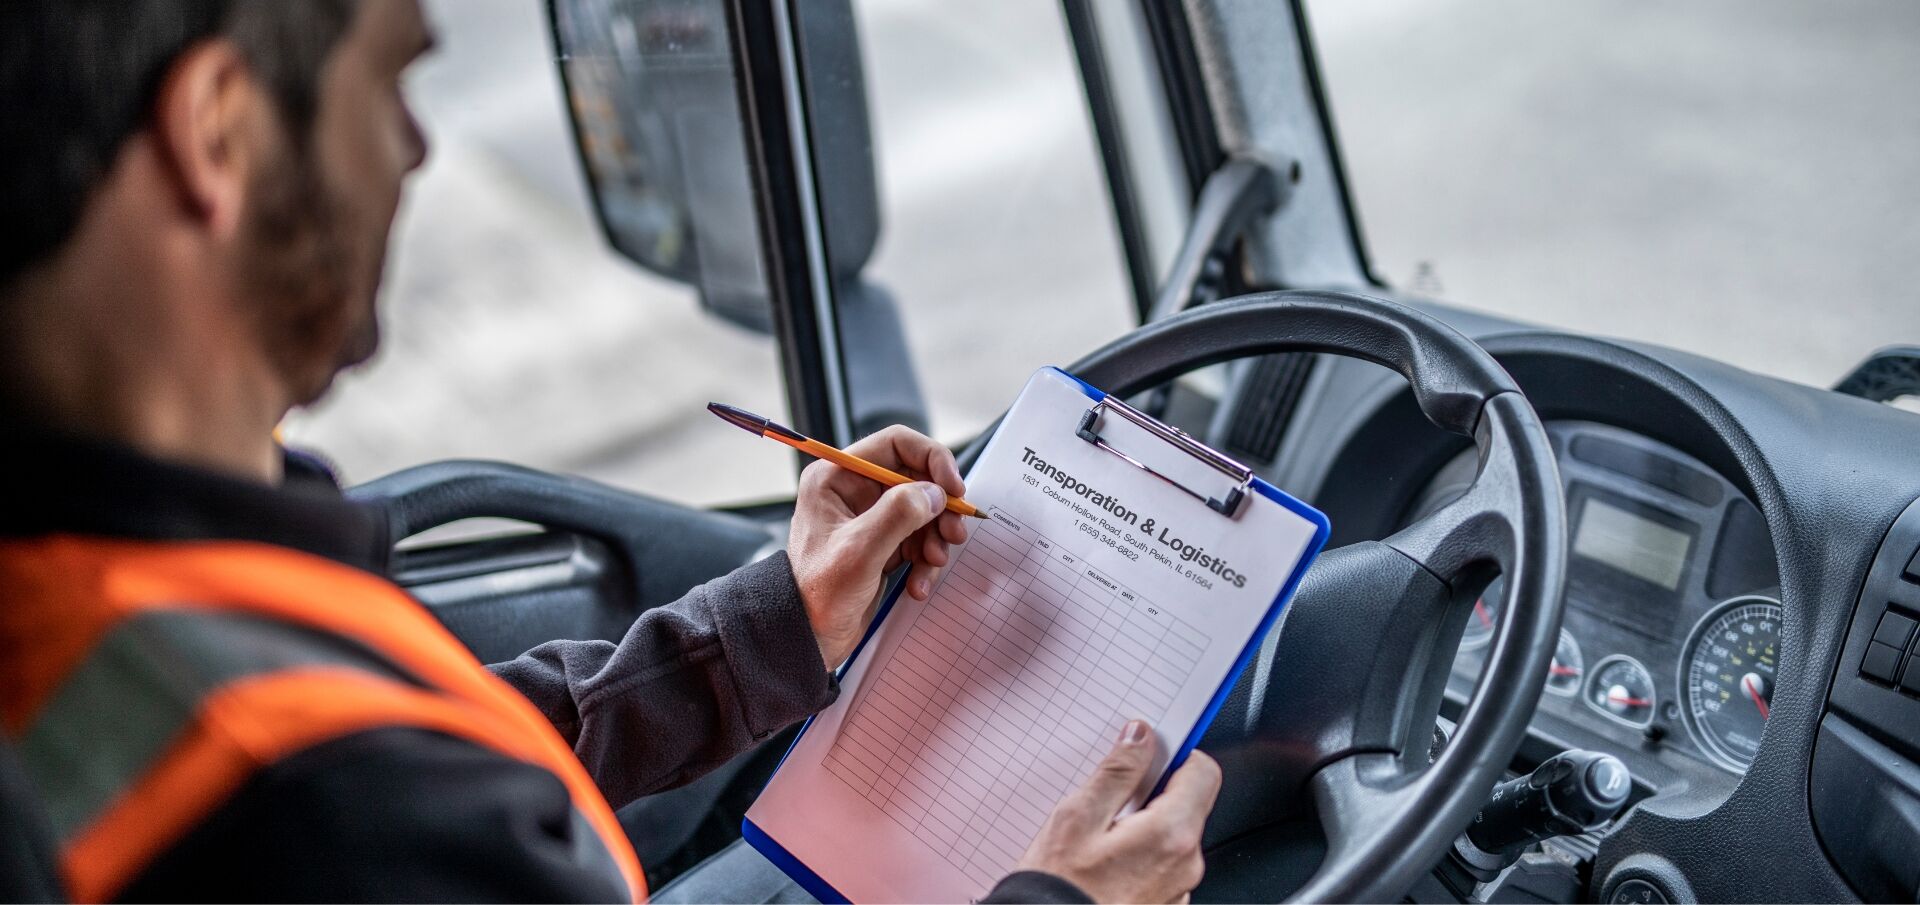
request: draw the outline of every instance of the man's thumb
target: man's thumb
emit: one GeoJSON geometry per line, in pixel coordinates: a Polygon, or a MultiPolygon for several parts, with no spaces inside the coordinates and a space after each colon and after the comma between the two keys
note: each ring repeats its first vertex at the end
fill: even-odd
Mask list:
{"type": "Polygon", "coordinates": [[[928,524],[944,510],[947,498],[945,492],[937,485],[927,482],[916,482],[892,487],[869,509],[852,520],[850,525],[860,536],[864,555],[873,558],[873,568],[882,568],[892,552],[914,532],[928,524]]]}

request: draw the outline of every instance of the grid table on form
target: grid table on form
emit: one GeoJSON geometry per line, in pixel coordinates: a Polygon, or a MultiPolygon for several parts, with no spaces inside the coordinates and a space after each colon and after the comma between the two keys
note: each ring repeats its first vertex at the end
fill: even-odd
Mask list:
{"type": "Polygon", "coordinates": [[[976,528],[932,599],[921,607],[906,637],[853,710],[824,761],[828,770],[977,882],[989,885],[1014,864],[1057,801],[1080,783],[1107,752],[1127,719],[1159,721],[1210,643],[1208,636],[1092,567],[1064,545],[999,514],[976,528]]]}

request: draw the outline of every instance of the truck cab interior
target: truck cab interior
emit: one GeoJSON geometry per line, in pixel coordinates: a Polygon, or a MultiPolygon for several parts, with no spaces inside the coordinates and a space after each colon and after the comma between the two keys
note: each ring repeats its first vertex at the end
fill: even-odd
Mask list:
{"type": "MultiPolygon", "coordinates": [[[[1915,901],[1920,883],[1920,347],[1920,315],[1905,268],[1920,237],[1896,201],[1916,183],[1911,87],[1920,17],[1902,3],[1835,10],[1719,3],[1675,11],[1572,4],[1088,0],[950,5],[837,0],[526,0],[435,8],[451,56],[464,36],[509,30],[533,47],[539,82],[496,55],[457,75],[490,93],[444,113],[446,167],[505,195],[516,156],[582,202],[593,231],[576,233],[476,193],[456,215],[427,212],[467,183],[424,184],[410,216],[444,218],[403,237],[393,291],[424,297],[364,382],[289,425],[290,440],[336,456],[402,541],[391,573],[487,662],[556,638],[618,638],[637,613],[781,547],[797,461],[777,452],[704,459],[668,415],[637,414],[629,399],[722,394],[839,445],[896,422],[929,431],[970,459],[1027,372],[1054,363],[1213,445],[1330,516],[1333,540],[1201,743],[1226,769],[1195,901],[1915,901]],[[531,253],[480,231],[489,216],[618,255],[621,275],[674,298],[580,302],[611,276],[556,256],[506,288],[520,306],[488,323],[456,301],[485,294],[486,256],[531,253]],[[507,145],[505,170],[457,140],[525,93],[548,107],[558,144],[507,145]],[[1605,755],[1631,778],[1585,812],[1556,797],[1571,764],[1605,755]],[[490,372],[422,402],[397,384],[427,378],[400,362],[425,350],[490,372]],[[499,434],[500,443],[428,447],[411,463],[380,457],[432,419],[439,438],[499,434]],[[639,352],[601,325],[651,306],[656,345],[639,352]],[[596,360],[594,394],[568,394],[544,362],[596,360]],[[1499,811],[1494,787],[1545,794],[1550,816],[1499,811]],[[627,480],[626,450],[671,464],[666,477],[627,480]],[[514,399],[541,387],[551,423],[516,419],[514,399]],[[1742,116],[1773,139],[1761,153],[1718,125],[1742,116]],[[490,330],[497,355],[446,352],[490,330]],[[1860,218],[1772,215],[1801,202],[1860,218]]],[[[622,810],[654,888],[727,845],[792,730],[705,778],[622,810]]]]}

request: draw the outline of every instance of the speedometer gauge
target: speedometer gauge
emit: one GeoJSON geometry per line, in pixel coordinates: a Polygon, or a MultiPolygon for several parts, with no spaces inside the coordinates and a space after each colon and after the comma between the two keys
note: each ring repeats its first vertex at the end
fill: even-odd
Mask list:
{"type": "Polygon", "coordinates": [[[1630,656],[1618,654],[1603,659],[1594,667],[1584,695],[1587,704],[1595,710],[1627,725],[1643,729],[1652,723],[1657,702],[1652,679],[1645,666],[1630,656]]]}
{"type": "Polygon", "coordinates": [[[1730,599],[1702,618],[1689,635],[1683,692],[1688,726],[1711,759],[1736,772],[1744,772],[1754,758],[1769,712],[1775,679],[1782,607],[1775,600],[1754,596],[1730,599]]]}
{"type": "Polygon", "coordinates": [[[1584,671],[1584,657],[1578,644],[1570,633],[1563,629],[1560,633],[1555,653],[1550,665],[1548,678],[1545,683],[1546,690],[1557,694],[1571,696],[1578,691],[1584,671]]]}
{"type": "Polygon", "coordinates": [[[1462,650],[1474,650],[1485,646],[1492,638],[1498,620],[1501,602],[1504,598],[1503,581],[1497,575],[1474,603],[1463,633],[1460,646],[1462,650]]]}

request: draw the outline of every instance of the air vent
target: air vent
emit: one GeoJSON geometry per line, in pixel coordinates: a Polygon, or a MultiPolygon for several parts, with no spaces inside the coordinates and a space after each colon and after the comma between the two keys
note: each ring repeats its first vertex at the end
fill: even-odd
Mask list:
{"type": "Polygon", "coordinates": [[[1258,357],[1241,386],[1225,444],[1230,455],[1254,463],[1270,463],[1276,456],[1313,368],[1316,355],[1306,352],[1290,352],[1258,357]]]}

